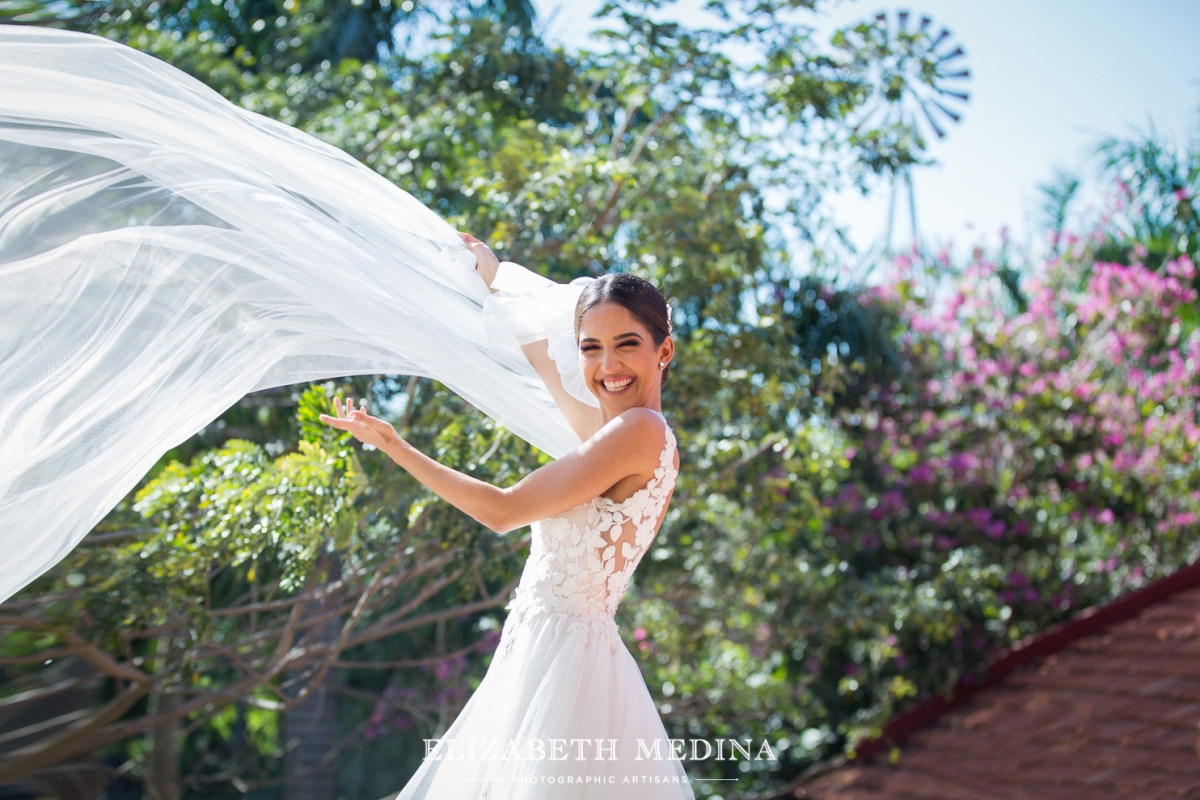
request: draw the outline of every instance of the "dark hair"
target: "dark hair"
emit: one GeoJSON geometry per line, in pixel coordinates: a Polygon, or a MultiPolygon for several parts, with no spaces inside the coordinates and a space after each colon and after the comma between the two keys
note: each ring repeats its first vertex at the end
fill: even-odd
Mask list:
{"type": "MultiPolygon", "coordinates": [[[[586,286],[581,294],[576,307],[574,328],[576,340],[578,344],[582,319],[585,313],[594,306],[606,302],[613,302],[627,309],[649,331],[656,346],[660,346],[671,333],[670,308],[661,294],[653,284],[638,276],[626,273],[610,273],[602,276],[586,286]]],[[[669,363],[661,372],[661,384],[665,386],[670,370],[669,363]]]]}

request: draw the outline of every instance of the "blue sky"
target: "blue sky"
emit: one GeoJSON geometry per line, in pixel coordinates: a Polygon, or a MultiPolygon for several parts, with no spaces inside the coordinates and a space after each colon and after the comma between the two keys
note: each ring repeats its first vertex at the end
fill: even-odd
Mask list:
{"type": "MultiPolygon", "coordinates": [[[[923,0],[919,3],[890,4],[851,0],[832,4],[813,19],[819,31],[827,32],[885,10],[908,9],[915,15],[926,14],[950,29],[966,51],[972,73],[971,98],[963,122],[931,150],[939,164],[917,170],[914,179],[921,235],[962,248],[981,242],[995,242],[1000,226],[1008,225],[1017,244],[1032,243],[1028,222],[1038,203],[1037,184],[1048,180],[1056,167],[1085,168],[1090,150],[1101,136],[1130,134],[1153,121],[1156,127],[1182,144],[1200,133],[1200,0],[923,0]]],[[[585,44],[602,0],[534,0],[549,39],[572,45],[585,44]]],[[[830,199],[837,218],[860,248],[872,243],[884,230],[887,194],[881,190],[864,199],[855,190],[830,199]]],[[[671,14],[694,14],[702,0],[683,0],[671,14]]],[[[1098,189],[1093,186],[1086,199],[1096,201],[1098,189]]]]}

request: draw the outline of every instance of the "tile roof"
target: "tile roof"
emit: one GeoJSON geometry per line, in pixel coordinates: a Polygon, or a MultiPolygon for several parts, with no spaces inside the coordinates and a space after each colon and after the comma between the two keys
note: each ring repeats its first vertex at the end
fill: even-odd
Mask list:
{"type": "Polygon", "coordinates": [[[792,796],[814,800],[1000,800],[1042,800],[1200,798],[1200,567],[1200,563],[1032,639],[992,664],[988,678],[976,686],[961,683],[952,699],[934,698],[891,721],[885,738],[860,747],[861,757],[848,765],[795,788],[792,796]],[[895,743],[901,750],[895,766],[887,763],[886,754],[895,743]]]}

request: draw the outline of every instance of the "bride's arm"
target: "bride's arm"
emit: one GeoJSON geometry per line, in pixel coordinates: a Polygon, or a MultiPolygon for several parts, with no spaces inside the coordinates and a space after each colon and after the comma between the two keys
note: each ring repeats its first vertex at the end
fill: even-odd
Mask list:
{"type": "Polygon", "coordinates": [[[559,408],[581,440],[586,441],[600,429],[602,421],[599,409],[582,403],[567,391],[563,385],[561,375],[555,362],[549,357],[548,340],[544,339],[520,346],[527,359],[541,378],[559,408]]]}
{"type": "Polygon", "coordinates": [[[657,468],[665,435],[665,424],[660,416],[648,409],[631,409],[611,421],[573,452],[534,471],[511,487],[503,489],[445,466],[420,452],[401,438],[390,424],[352,406],[351,400],[344,409],[339,399],[334,400],[336,416],[322,415],[321,420],[339,429],[348,431],[361,441],[376,446],[441,498],[497,533],[504,533],[564,511],[599,496],[625,477],[642,474],[649,476],[657,468]]]}
{"type": "MultiPolygon", "coordinates": [[[[582,441],[586,441],[599,430],[602,424],[601,414],[597,407],[582,402],[565,388],[558,365],[549,355],[549,339],[543,339],[519,346],[539,376],[569,424],[582,441]]],[[[491,291],[496,292],[493,285],[501,269],[499,260],[487,245],[469,234],[459,234],[476,257],[476,271],[491,291]]]]}

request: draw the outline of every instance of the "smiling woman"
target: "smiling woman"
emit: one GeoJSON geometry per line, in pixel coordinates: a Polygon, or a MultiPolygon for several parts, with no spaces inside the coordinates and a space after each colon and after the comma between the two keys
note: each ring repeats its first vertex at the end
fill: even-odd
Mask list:
{"type": "Polygon", "coordinates": [[[321,419],[379,449],[444,500],[500,534],[532,522],[532,545],[495,656],[480,687],[398,797],[402,798],[694,798],[688,778],[678,759],[650,762],[638,758],[638,745],[657,742],[669,753],[667,734],[637,665],[620,638],[613,616],[635,569],[659,531],[673,491],[679,464],[675,439],[661,412],[661,388],[674,351],[667,304],[653,284],[629,274],[608,275],[562,288],[496,256],[481,241],[462,235],[477,260],[476,270],[498,302],[491,310],[494,319],[510,319],[496,329],[515,339],[583,442],[576,450],[534,471],[509,488],[500,488],[442,465],[405,442],[389,424],[352,405],[335,401],[335,414],[321,419]],[[569,741],[571,758],[508,758],[506,741],[569,741]],[[505,757],[485,757],[478,743],[498,742],[505,757]],[[573,340],[574,359],[563,344],[564,333],[573,340]],[[455,761],[453,771],[440,769],[445,760],[455,761]]]}

